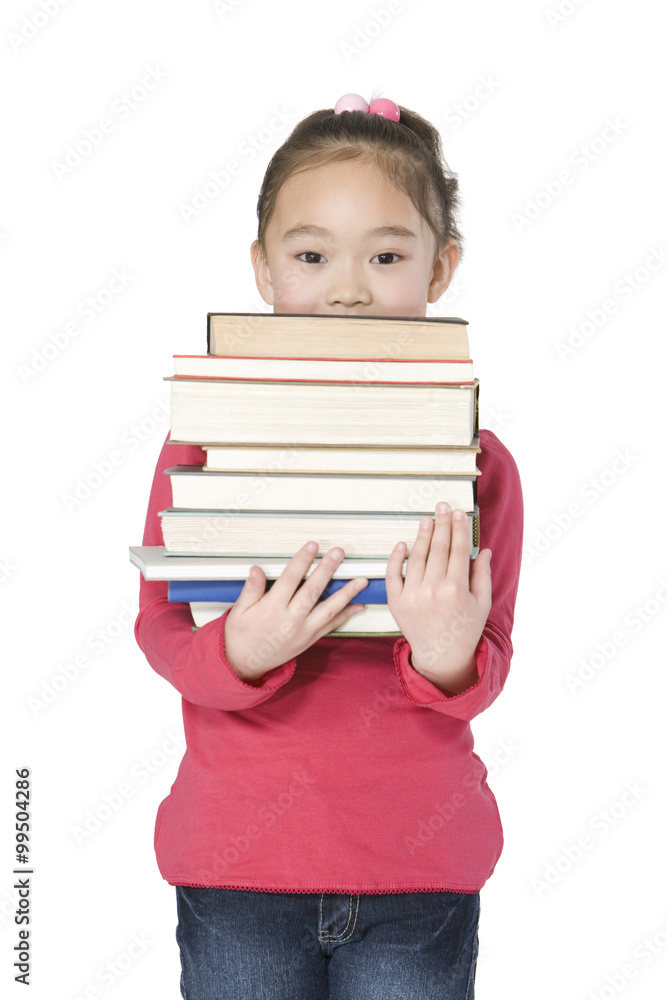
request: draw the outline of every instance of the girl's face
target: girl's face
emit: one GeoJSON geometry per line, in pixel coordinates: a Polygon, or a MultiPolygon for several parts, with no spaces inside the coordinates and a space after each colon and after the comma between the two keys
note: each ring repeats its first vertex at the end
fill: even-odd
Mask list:
{"type": "Polygon", "coordinates": [[[392,184],[376,166],[358,159],[322,165],[291,176],[280,189],[265,234],[266,258],[255,240],[250,250],[258,288],[265,302],[273,305],[275,313],[401,316],[410,317],[425,316],[427,303],[437,301],[449,284],[458,260],[458,246],[451,244],[436,257],[436,238],[408,196],[392,184]]]}

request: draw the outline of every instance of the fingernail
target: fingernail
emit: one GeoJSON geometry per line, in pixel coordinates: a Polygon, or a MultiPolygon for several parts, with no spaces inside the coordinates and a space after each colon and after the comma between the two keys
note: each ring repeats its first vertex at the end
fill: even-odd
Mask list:
{"type": "Polygon", "coordinates": [[[444,502],[439,502],[436,506],[436,513],[442,515],[446,513],[448,509],[448,505],[444,502]]]}
{"type": "Polygon", "coordinates": [[[318,546],[316,542],[309,542],[306,546],[306,550],[310,553],[316,553],[318,550],[318,546]]]}
{"type": "Polygon", "coordinates": [[[462,521],[466,516],[465,512],[461,509],[457,509],[454,513],[454,518],[458,521],[462,521]]]}
{"type": "Polygon", "coordinates": [[[424,517],[420,522],[420,529],[427,529],[432,522],[432,519],[429,517],[424,517]]]}

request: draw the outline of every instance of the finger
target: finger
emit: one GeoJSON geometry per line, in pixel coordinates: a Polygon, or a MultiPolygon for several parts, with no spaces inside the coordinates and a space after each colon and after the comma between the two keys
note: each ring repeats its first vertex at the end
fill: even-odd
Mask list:
{"type": "Polygon", "coordinates": [[[473,595],[481,606],[490,609],[492,602],[491,549],[483,549],[477,556],[473,563],[470,578],[470,590],[473,595]]]}
{"type": "Polygon", "coordinates": [[[388,603],[400,597],[404,585],[401,570],[407,547],[406,542],[399,542],[392,551],[387,562],[385,577],[385,581],[388,603]]]}
{"type": "Polygon", "coordinates": [[[455,510],[452,516],[452,528],[449,561],[446,575],[468,588],[470,561],[470,541],[468,519],[464,510],[455,510]]]}
{"type": "Polygon", "coordinates": [[[435,520],[427,562],[424,575],[424,579],[428,582],[433,582],[443,579],[447,572],[450,556],[450,551],[452,536],[452,513],[450,505],[445,502],[437,504],[435,510],[435,520]]]}
{"type": "Polygon", "coordinates": [[[266,590],[266,577],[263,570],[258,566],[254,565],[250,568],[248,576],[235,604],[240,613],[244,611],[261,599],[266,590]]]}
{"type": "Polygon", "coordinates": [[[420,522],[414,542],[409,554],[405,576],[405,585],[419,584],[423,578],[426,561],[429,549],[434,525],[433,518],[426,515],[420,522]]]}
{"type": "Polygon", "coordinates": [[[367,587],[369,582],[367,578],[358,578],[349,581],[340,589],[323,601],[317,602],[308,615],[308,624],[317,634],[321,635],[335,628],[330,623],[344,611],[350,616],[356,613],[358,608],[365,608],[365,604],[350,604],[351,599],[367,587]]]}
{"type": "Polygon", "coordinates": [[[327,584],[344,558],[344,550],[337,546],[327,552],[317,567],[294,594],[288,605],[292,611],[297,611],[302,607],[305,615],[310,611],[318,600],[327,584]]]}
{"type": "Polygon", "coordinates": [[[301,582],[304,578],[318,551],[318,544],[314,541],[310,541],[301,547],[289,561],[274,583],[269,593],[273,600],[278,600],[285,606],[294,595],[301,582]]]}
{"type": "Polygon", "coordinates": [[[316,637],[320,638],[330,632],[340,629],[342,625],[350,619],[362,614],[366,609],[366,605],[356,604],[349,605],[328,621],[321,624],[316,637]]]}

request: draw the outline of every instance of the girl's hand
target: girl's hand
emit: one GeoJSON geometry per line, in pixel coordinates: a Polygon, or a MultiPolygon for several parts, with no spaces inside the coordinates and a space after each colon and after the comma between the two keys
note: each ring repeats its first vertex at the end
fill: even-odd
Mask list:
{"type": "Polygon", "coordinates": [[[387,563],[386,586],[389,609],[411,647],[411,666],[446,694],[460,693],[478,680],[474,654],[491,607],[492,593],[490,564],[491,549],[483,549],[470,567],[468,518],[462,510],[452,513],[448,503],[436,505],[435,519],[423,519],[408,559],[404,584],[400,574],[407,547],[403,541],[396,545],[387,563]]]}
{"type": "Polygon", "coordinates": [[[224,641],[226,658],[241,680],[251,683],[271,669],[288,661],[302,652],[324,635],[338,628],[347,620],[366,609],[364,603],[348,606],[351,599],[369,584],[365,577],[352,580],[325,600],[318,603],[318,598],[344,558],[344,550],[337,547],[331,549],[322,559],[316,570],[299,586],[318,551],[317,543],[309,542],[298,551],[269,590],[265,592],[266,576],[260,567],[252,566],[244,587],[226,619],[224,641]]]}

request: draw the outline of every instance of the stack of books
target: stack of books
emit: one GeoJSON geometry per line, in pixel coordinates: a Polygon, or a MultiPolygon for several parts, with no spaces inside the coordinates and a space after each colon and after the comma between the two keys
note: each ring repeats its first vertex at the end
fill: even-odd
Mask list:
{"type": "Polygon", "coordinates": [[[386,603],[386,562],[397,541],[406,541],[409,553],[421,520],[441,499],[468,514],[471,558],[478,552],[479,514],[476,499],[479,380],[474,378],[465,320],[451,318],[406,318],[276,314],[208,313],[207,355],[175,355],[175,374],[167,378],[171,386],[171,443],[200,445],[207,453],[206,465],[170,467],[173,505],[160,513],[165,547],[132,547],[131,557],[147,579],[169,579],[169,600],[189,602],[196,627],[220,616],[238,597],[253,563],[263,568],[269,588],[298,549],[311,538],[320,545],[310,573],[333,545],[341,546],[346,554],[320,601],[353,577],[367,576],[370,585],[354,599],[368,608],[330,636],[401,635],[386,603]]]}

